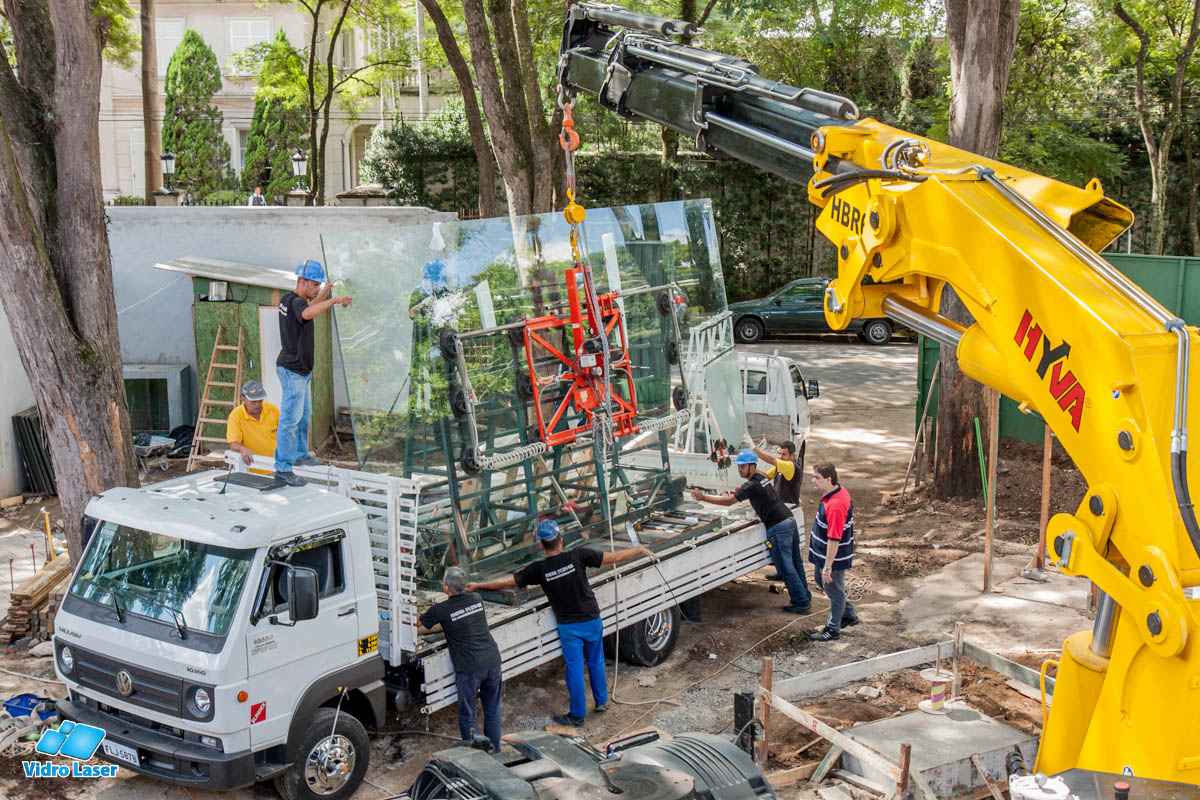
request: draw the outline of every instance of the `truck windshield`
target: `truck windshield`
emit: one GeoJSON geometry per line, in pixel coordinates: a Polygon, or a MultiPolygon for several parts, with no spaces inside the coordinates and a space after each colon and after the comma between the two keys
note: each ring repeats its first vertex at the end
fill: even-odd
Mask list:
{"type": "Polygon", "coordinates": [[[184,620],[188,631],[224,636],[235,612],[254,551],[228,548],[177,539],[169,536],[105,522],[92,537],[70,594],[109,606],[116,604],[125,612],[177,626],[184,620]]]}

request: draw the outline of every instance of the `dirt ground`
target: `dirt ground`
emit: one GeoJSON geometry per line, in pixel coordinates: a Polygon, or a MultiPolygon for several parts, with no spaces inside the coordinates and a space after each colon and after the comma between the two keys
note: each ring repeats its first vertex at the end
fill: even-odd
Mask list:
{"type": "MultiPolygon", "coordinates": [[[[683,623],[674,653],[664,664],[649,669],[608,662],[611,711],[589,716],[581,734],[594,744],[650,726],[675,734],[687,731],[732,732],[734,693],[757,686],[762,656],[772,656],[777,680],[932,642],[953,624],[916,627],[902,604],[946,571],[970,566],[984,552],[984,513],[981,506],[931,501],[923,490],[910,491],[903,506],[892,499],[902,482],[912,444],[916,348],[906,343],[881,348],[825,341],[796,341],[756,346],[796,358],[807,377],[821,380],[821,398],[812,404],[813,430],[806,463],[833,459],[854,499],[859,548],[847,588],[863,622],[832,643],[810,643],[805,633],[822,626],[829,604],[816,593],[812,613],[804,618],[782,613],[785,596],[774,593],[763,571],[737,580],[704,597],[701,623],[683,623]]],[[[431,754],[458,738],[453,708],[430,715],[392,715],[385,735],[374,738],[368,782],[355,797],[380,800],[405,789],[431,754]]],[[[1032,558],[1037,543],[1042,448],[1005,440],[1000,451],[995,552],[1016,570],[1032,558]]],[[[912,710],[929,689],[916,670],[904,670],[799,704],[838,727],[912,710]],[[867,701],[854,694],[864,684],[884,689],[881,697],[867,701]]],[[[41,782],[24,779],[18,759],[0,757],[0,796],[19,798],[61,796],[117,798],[153,795],[166,799],[213,796],[128,775],[79,785],[55,780],[48,795],[41,782]]],[[[544,729],[548,714],[566,710],[567,699],[560,666],[552,664],[505,682],[503,709],[505,731],[544,729]]],[[[971,706],[1033,734],[1041,725],[1040,705],[1007,686],[1003,677],[974,664],[967,666],[963,692],[971,706]]],[[[826,744],[809,745],[813,736],[776,713],[772,722],[769,769],[793,767],[822,757],[826,744]]],[[[1036,667],[1045,655],[1046,643],[1027,640],[1019,614],[1011,620],[987,621],[1008,656],[1036,667]]],[[[1075,510],[1085,485],[1063,453],[1054,460],[1051,512],[1075,510]]],[[[0,544],[41,522],[37,508],[21,505],[0,514],[0,544]]],[[[54,674],[49,660],[12,653],[0,655],[0,669],[45,676],[54,674]]],[[[62,688],[0,672],[0,695],[37,690],[61,694],[62,688]]],[[[1044,637],[1053,642],[1076,629],[1084,608],[1074,608],[1044,637]]],[[[813,787],[804,783],[778,792],[781,798],[815,798],[813,787]]],[[[275,798],[274,788],[262,785],[223,797],[275,798]]],[[[816,499],[806,486],[805,514],[811,520],[816,499]]],[[[1004,587],[1013,598],[1023,591],[1011,579],[1004,587]]],[[[971,588],[965,601],[988,600],[971,588]]]]}

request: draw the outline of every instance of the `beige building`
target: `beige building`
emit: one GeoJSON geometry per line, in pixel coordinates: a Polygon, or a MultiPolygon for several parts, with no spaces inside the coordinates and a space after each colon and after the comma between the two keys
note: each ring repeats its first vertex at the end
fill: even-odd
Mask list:
{"type": "MultiPolygon", "coordinates": [[[[230,146],[232,167],[238,175],[242,169],[254,104],[255,78],[236,74],[231,64],[231,55],[257,43],[270,42],[281,28],[295,47],[308,43],[310,34],[309,17],[295,6],[226,0],[159,0],[155,3],[159,125],[163,114],[165,72],[171,56],[187,29],[195,29],[213,50],[223,73],[223,87],[212,101],[224,114],[223,133],[230,146]]],[[[145,196],[144,135],[139,64],[129,71],[106,63],[102,79],[99,122],[103,191],[106,201],[118,195],[145,196]]],[[[358,168],[373,127],[396,111],[411,119],[421,116],[415,80],[364,106],[355,118],[335,104],[326,149],[326,199],[330,204],[342,190],[359,184],[358,168]]],[[[367,47],[361,30],[339,38],[338,65],[351,69],[362,64],[367,47]]],[[[429,98],[430,112],[441,105],[441,98],[429,98]]]]}

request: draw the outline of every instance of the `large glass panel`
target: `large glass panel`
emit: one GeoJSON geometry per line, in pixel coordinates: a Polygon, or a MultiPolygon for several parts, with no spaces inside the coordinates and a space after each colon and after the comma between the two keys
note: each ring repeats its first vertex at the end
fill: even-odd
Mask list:
{"type": "MultiPolygon", "coordinates": [[[[427,483],[421,527],[428,535],[418,558],[424,570],[455,562],[498,568],[531,543],[530,533],[539,514],[559,517],[570,541],[600,535],[610,517],[646,515],[681,502],[681,485],[672,484],[665,461],[667,434],[639,429],[674,412],[682,366],[690,328],[726,311],[725,295],[711,203],[701,200],[590,210],[579,232],[579,254],[591,267],[595,304],[590,303],[584,275],[574,269],[570,228],[561,214],[462,221],[322,236],[328,271],[354,301],[350,309],[336,309],[336,324],[360,463],[365,470],[411,476],[427,483]],[[630,441],[658,454],[657,461],[625,458],[630,441]],[[510,460],[476,472],[479,460],[508,454],[510,460]],[[602,377],[607,362],[609,383],[579,373],[596,356],[595,377],[602,377]],[[605,436],[600,420],[611,418],[615,436],[605,436]],[[593,314],[602,322],[590,331],[593,314]]],[[[729,416],[742,416],[740,393],[719,389],[721,429],[739,427],[729,416]]],[[[736,355],[729,350],[733,381],[737,385],[736,355]]]]}

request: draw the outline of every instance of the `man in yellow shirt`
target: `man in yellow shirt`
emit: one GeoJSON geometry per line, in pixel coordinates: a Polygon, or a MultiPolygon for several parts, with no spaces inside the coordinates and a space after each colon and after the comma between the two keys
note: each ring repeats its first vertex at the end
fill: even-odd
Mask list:
{"type": "MultiPolygon", "coordinates": [[[[800,504],[800,489],[803,478],[796,462],[796,451],[794,443],[788,439],[779,443],[777,454],[773,455],[757,446],[752,446],[756,455],[771,466],[765,475],[772,480],[776,493],[789,510],[794,510],[800,504]]],[[[799,527],[793,543],[793,553],[800,553],[799,527]]],[[[777,572],[767,575],[767,580],[781,580],[780,574],[777,572]]],[[[798,569],[802,582],[806,582],[804,576],[804,569],[801,565],[798,569]]]]}
{"type": "Polygon", "coordinates": [[[249,380],[244,383],[242,389],[243,403],[233,409],[228,419],[226,438],[231,449],[241,454],[244,464],[251,465],[254,455],[273,457],[276,449],[276,435],[280,413],[278,407],[265,399],[267,395],[260,381],[249,380]]]}

